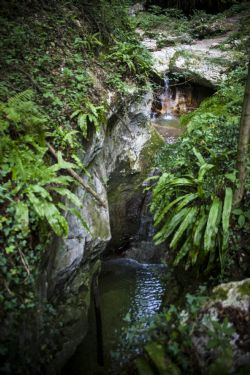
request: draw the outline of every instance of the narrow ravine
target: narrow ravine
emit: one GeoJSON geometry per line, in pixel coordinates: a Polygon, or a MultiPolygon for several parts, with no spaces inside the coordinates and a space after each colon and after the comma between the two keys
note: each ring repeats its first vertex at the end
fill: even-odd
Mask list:
{"type": "Polygon", "coordinates": [[[0,84],[0,290],[0,374],[13,375],[202,375],[250,375],[250,244],[250,177],[248,172],[250,133],[249,109],[250,67],[250,2],[242,0],[189,1],[155,0],[30,1],[2,0],[0,10],[1,25],[0,84]]]}
{"type": "MultiPolygon", "coordinates": [[[[70,374],[77,375],[118,374],[121,366],[132,357],[140,352],[140,348],[126,348],[126,342],[129,338],[127,332],[132,325],[144,322],[159,312],[167,289],[166,275],[167,271],[167,266],[161,263],[162,246],[156,246],[153,241],[154,229],[152,216],[149,210],[150,197],[151,193],[149,191],[144,197],[140,213],[140,223],[138,231],[129,240],[122,253],[116,248],[109,248],[103,261],[99,278],[99,288],[102,328],[102,332],[97,332],[100,328],[96,322],[96,313],[94,308],[93,297],[89,316],[88,333],[73,356],[63,370],[62,375],[70,374]],[[100,349],[100,334],[104,340],[100,349]],[[104,363],[100,363],[100,353],[104,360],[104,363]]],[[[183,133],[184,129],[180,124],[179,118],[181,114],[187,113],[198,106],[202,100],[211,94],[211,90],[207,90],[203,88],[195,89],[190,85],[186,86],[170,85],[169,77],[165,77],[163,90],[157,97],[158,109],[153,104],[151,116],[153,126],[164,138],[166,143],[173,143],[183,133]]]]}

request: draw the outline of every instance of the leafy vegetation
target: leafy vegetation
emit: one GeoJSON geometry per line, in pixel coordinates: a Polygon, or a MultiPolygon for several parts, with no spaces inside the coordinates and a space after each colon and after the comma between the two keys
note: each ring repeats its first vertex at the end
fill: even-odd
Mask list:
{"type": "Polygon", "coordinates": [[[147,12],[142,12],[137,15],[132,20],[134,27],[138,27],[142,29],[147,36],[157,39],[158,43],[162,43],[162,47],[167,46],[170,40],[175,44],[179,42],[190,42],[194,39],[202,39],[209,36],[218,35],[227,30],[228,26],[225,22],[225,15],[221,13],[214,15],[209,14],[202,10],[193,9],[192,15],[189,17],[185,15],[181,9],[173,8],[162,9],[160,6],[152,5],[147,12]],[[171,30],[171,34],[168,39],[165,25],[168,25],[168,29],[171,30]]]}
{"type": "MultiPolygon", "coordinates": [[[[33,2],[34,7],[30,7],[30,1],[6,1],[0,13],[1,42],[0,70],[2,79],[0,86],[0,193],[1,215],[0,222],[1,244],[0,265],[1,339],[0,352],[1,372],[8,374],[43,373],[56,352],[55,337],[60,334],[60,323],[56,318],[56,307],[39,297],[39,275],[41,264],[46,255],[52,236],[68,237],[67,212],[76,215],[86,229],[87,225],[78,210],[83,204],[74,193],[75,181],[68,175],[67,170],[77,170],[80,174],[89,173],[82,161],[84,148],[92,134],[106,127],[110,101],[125,100],[137,86],[138,95],[144,90],[151,72],[151,57],[140,44],[133,29],[140,27],[151,37],[166,23],[185,41],[221,33],[225,29],[222,15],[211,16],[199,11],[189,18],[178,9],[168,9],[163,13],[158,7],[152,7],[151,12],[131,17],[127,16],[127,1],[59,1],[33,2]],[[50,143],[56,150],[57,162],[53,161],[48,152],[50,143]],[[34,345],[34,353],[28,350],[34,345]]],[[[244,56],[241,61],[215,95],[203,103],[197,111],[182,117],[182,123],[187,125],[187,133],[175,144],[165,146],[156,162],[162,172],[153,193],[152,210],[159,230],[154,239],[160,243],[168,240],[175,253],[175,265],[185,262],[185,267],[194,266],[209,271],[220,264],[223,272],[231,258],[229,243],[237,251],[243,238],[249,236],[249,205],[246,198],[241,207],[232,210],[232,192],[237,183],[235,165],[239,122],[246,74],[244,56]]],[[[170,359],[170,366],[178,372],[174,362],[184,371],[192,366],[185,356],[191,352],[189,333],[193,329],[192,320],[184,319],[180,311],[172,307],[162,314],[152,330],[152,337],[159,341],[156,352],[154,343],[147,344],[146,354],[160,371],[167,371],[162,359],[166,354],[170,359]],[[158,337],[159,326],[166,334],[164,339],[158,337]],[[161,320],[170,322],[167,327],[161,320]]],[[[214,322],[214,330],[223,329],[219,339],[214,336],[211,345],[221,345],[231,333],[226,321],[219,329],[214,322]]],[[[198,299],[188,296],[190,317],[198,299]]],[[[177,43],[160,34],[158,43],[177,43]]],[[[239,48],[245,51],[248,43],[247,38],[242,38],[239,48]]],[[[237,33],[228,38],[230,45],[237,44],[237,33]]],[[[148,364],[138,363],[138,372],[148,364]]],[[[248,180],[245,188],[250,187],[248,180]]]]}
{"type": "MultiPolygon", "coordinates": [[[[78,210],[83,205],[74,193],[68,188],[73,181],[72,177],[60,173],[65,169],[78,167],[74,164],[67,162],[62,158],[62,153],[58,153],[58,162],[51,165],[48,164],[47,151],[45,140],[45,135],[48,119],[33,101],[33,94],[31,90],[26,90],[9,99],[7,103],[0,103],[0,130],[1,140],[0,145],[1,181],[0,196],[1,208],[0,231],[0,242],[2,250],[0,258],[1,270],[1,292],[0,297],[2,318],[4,323],[9,324],[10,314],[12,315],[12,324],[18,325],[18,320],[24,312],[28,313],[36,307],[37,300],[36,295],[36,279],[41,255],[46,249],[50,227],[57,236],[68,236],[68,224],[63,213],[69,211],[80,219],[85,227],[87,227],[78,210]]],[[[15,343],[10,344],[13,339],[7,330],[9,345],[16,347],[15,343]]],[[[1,355],[6,355],[6,346],[1,346],[1,355]]],[[[2,339],[6,338],[4,332],[2,339]]]]}
{"type": "MultiPolygon", "coordinates": [[[[239,126],[244,88],[243,84],[246,78],[246,69],[241,67],[231,72],[216,94],[204,101],[198,109],[182,117],[181,121],[183,125],[187,125],[187,130],[183,137],[174,144],[168,144],[164,146],[157,160],[157,164],[163,172],[153,191],[153,196],[151,207],[158,232],[154,237],[158,244],[170,239],[169,247],[175,251],[175,264],[184,263],[186,268],[193,266],[205,268],[210,271],[220,263],[221,271],[225,270],[226,263],[231,261],[228,256],[228,244],[235,236],[229,226],[236,220],[231,216],[232,202],[232,192],[236,186],[236,161],[239,126]]],[[[249,211],[246,204],[244,211],[249,211]]]]}
{"type": "Polygon", "coordinates": [[[149,374],[164,374],[179,375],[187,372],[190,374],[201,374],[195,353],[195,341],[192,339],[196,332],[206,332],[208,339],[206,345],[210,352],[212,352],[215,359],[213,363],[206,368],[206,374],[217,374],[222,368],[225,375],[230,373],[232,358],[232,350],[230,345],[230,341],[235,332],[231,323],[226,319],[219,321],[207,314],[204,314],[203,319],[199,319],[199,315],[201,307],[208,300],[206,286],[201,286],[194,294],[186,293],[185,298],[184,305],[180,307],[172,304],[159,313],[147,320],[143,319],[133,325],[123,333],[123,344],[125,346],[120,348],[120,353],[116,354],[122,362],[124,367],[134,361],[134,365],[140,375],[149,374]],[[123,352],[131,354],[126,356],[123,352]]]}
{"type": "Polygon", "coordinates": [[[224,199],[224,203],[218,195],[212,195],[208,188],[209,183],[206,179],[206,175],[215,166],[205,162],[201,154],[195,149],[192,150],[197,158],[199,166],[198,176],[195,178],[192,174],[181,177],[176,177],[168,173],[164,173],[160,178],[154,191],[151,206],[151,210],[154,214],[154,222],[157,227],[160,223],[162,227],[154,237],[156,244],[161,243],[170,238],[172,239],[169,245],[170,249],[178,249],[174,264],[176,265],[187,256],[188,260],[185,263],[186,270],[191,265],[198,263],[203,266],[208,257],[208,268],[215,261],[217,248],[219,251],[219,257],[222,270],[224,269],[225,257],[225,253],[228,247],[229,225],[232,203],[232,188],[225,188],[224,199]]]}
{"type": "Polygon", "coordinates": [[[61,327],[56,318],[56,307],[41,299],[39,289],[40,267],[46,256],[52,236],[68,237],[67,213],[75,214],[87,231],[87,226],[79,211],[83,204],[74,193],[76,182],[69,174],[69,169],[91,176],[82,161],[84,150],[91,134],[106,127],[108,106],[107,100],[111,91],[115,101],[128,94],[131,86],[138,84],[143,91],[151,65],[150,58],[139,44],[132,30],[126,11],[126,3],[114,0],[111,7],[103,0],[86,4],[79,1],[33,2],[32,7],[28,1],[14,1],[7,2],[0,12],[1,27],[0,86],[0,144],[1,182],[0,193],[1,215],[0,223],[1,243],[0,265],[1,269],[0,283],[1,287],[0,299],[1,305],[0,314],[2,323],[0,353],[1,373],[43,373],[42,366],[51,360],[56,352],[55,338],[61,327]],[[51,158],[50,145],[55,149],[57,162],[51,158]],[[29,352],[32,346],[35,353],[29,352]]]}

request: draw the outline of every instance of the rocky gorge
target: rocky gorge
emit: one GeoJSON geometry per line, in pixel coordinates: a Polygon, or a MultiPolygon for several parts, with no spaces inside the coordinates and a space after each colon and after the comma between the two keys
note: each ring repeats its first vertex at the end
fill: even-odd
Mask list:
{"type": "Polygon", "coordinates": [[[150,123],[150,117],[152,101],[152,94],[147,92],[143,98],[131,97],[131,106],[122,108],[122,113],[113,110],[106,128],[99,134],[94,134],[87,151],[84,156],[86,165],[91,164],[92,183],[98,194],[106,204],[106,208],[98,206],[95,200],[82,189],[78,189],[77,194],[84,203],[82,210],[90,230],[87,232],[76,218],[69,217],[70,229],[68,238],[64,241],[56,239],[51,246],[50,256],[46,261],[42,278],[43,297],[52,301],[58,306],[58,321],[63,322],[64,332],[60,343],[61,349],[55,362],[55,368],[60,368],[73,353],[86,334],[90,300],[92,276],[100,267],[100,257],[110,240],[116,248],[122,247],[131,236],[135,235],[139,227],[139,221],[143,198],[142,189],[142,183],[150,171],[152,159],[156,149],[162,144],[163,140],[150,123]]]}
{"type": "MultiPolygon", "coordinates": [[[[18,168],[25,179],[21,189],[25,189],[28,181],[18,155],[16,166],[2,177],[5,184],[8,175],[12,178],[14,192],[7,201],[16,203],[20,211],[8,210],[8,203],[3,200],[3,223],[13,214],[10,226],[21,218],[23,226],[14,228],[15,237],[7,248],[6,256],[10,264],[10,280],[17,272],[13,265],[14,243],[20,241],[19,231],[25,234],[29,240],[21,242],[26,250],[17,250],[24,281],[32,280],[32,298],[12,291],[11,281],[2,277],[5,293],[15,301],[13,312],[17,311],[18,301],[17,296],[21,295],[21,324],[15,338],[19,356],[25,359],[17,374],[27,366],[27,373],[69,374],[86,373],[90,375],[112,373],[164,374],[179,375],[191,363],[192,371],[212,375],[221,367],[236,375],[249,366],[249,323],[250,303],[247,242],[248,219],[247,190],[243,208],[237,208],[230,222],[236,234],[230,235],[232,251],[228,257],[229,271],[219,271],[222,255],[216,253],[216,244],[208,257],[215,265],[215,272],[210,265],[190,270],[190,260],[180,266],[173,259],[176,250],[167,239],[156,245],[153,238],[158,230],[152,208],[153,187],[160,176],[182,176],[180,170],[191,164],[191,169],[184,176],[192,194],[196,194],[195,187],[209,170],[222,167],[223,173],[218,189],[207,193],[218,176],[209,179],[197,208],[191,202],[190,209],[207,211],[211,198],[224,199],[223,184],[233,187],[236,180],[236,169],[230,158],[236,157],[232,145],[223,144],[235,140],[242,104],[237,96],[242,92],[242,72],[246,57],[245,44],[247,37],[239,35],[240,27],[248,18],[249,10],[210,16],[201,11],[192,16],[181,13],[179,8],[152,8],[152,13],[145,10],[145,2],[136,3],[128,9],[117,4],[111,11],[104,0],[95,4],[99,12],[93,11],[90,5],[61,4],[55,12],[44,7],[41,20],[50,26],[52,18],[57,26],[55,39],[46,34],[43,53],[30,43],[38,55],[35,59],[26,52],[29,70],[23,74],[20,86],[23,90],[29,82],[42,109],[47,115],[32,124],[44,126],[41,144],[34,146],[19,124],[21,118],[29,132],[32,126],[26,124],[24,114],[36,106],[30,100],[19,103],[22,117],[17,116],[6,88],[12,87],[18,70],[10,57],[5,65],[15,73],[1,89],[8,108],[3,110],[3,124],[10,122],[9,134],[16,142],[17,134],[25,140],[25,156],[30,150],[44,150],[41,158],[61,176],[47,186],[54,192],[49,199],[57,204],[68,224],[68,233],[63,235],[52,232],[55,216],[44,226],[46,215],[37,209],[28,214],[22,200],[33,195],[15,188],[18,168]],[[223,87],[225,99],[232,87],[226,80],[234,70],[240,78],[235,101],[213,103],[213,97],[223,87]],[[72,184],[62,197],[55,196],[70,168],[78,170],[83,184],[72,184]],[[131,23],[127,40],[117,32],[113,36],[113,22],[127,19],[129,13],[131,23]],[[34,248],[38,244],[39,260],[29,259],[29,246],[34,248]],[[72,193],[80,203],[78,215],[72,214],[72,193]],[[197,133],[191,142],[193,128],[188,125],[197,113],[197,133]],[[204,282],[207,295],[204,299],[196,289],[198,282],[204,282]],[[200,124],[207,115],[207,139],[200,124]],[[58,165],[47,151],[51,150],[53,144],[58,165]],[[62,44],[61,38],[66,29],[69,34],[62,44]],[[185,298],[189,301],[189,312],[185,310],[185,298]],[[26,230],[28,217],[33,230],[26,230]],[[149,27],[151,17],[156,24],[154,28],[149,27]],[[30,264],[36,268],[33,280],[30,264]],[[165,145],[172,145],[163,156],[165,145]],[[173,148],[180,145],[183,139],[184,149],[173,148]],[[112,351],[118,344],[120,352],[112,351]],[[34,217],[40,214],[36,224],[34,217]],[[238,237],[242,246],[239,250],[238,237]]],[[[9,340],[9,332],[17,325],[11,307],[7,302],[7,318],[3,336],[9,340]]],[[[1,346],[0,355],[9,358],[4,371],[10,375],[16,352],[1,346]]],[[[202,253],[202,247],[189,248],[193,266],[202,253]]],[[[26,32],[19,33],[19,25],[24,19],[21,9],[15,32],[19,44],[26,32]]],[[[31,17],[43,38],[37,7],[31,17]]],[[[213,237],[225,230],[225,218],[213,237]]],[[[18,276],[15,281],[20,289],[22,277],[18,276]]],[[[34,191],[44,194],[44,185],[34,191]]],[[[167,198],[167,194],[158,201],[159,206],[167,198]]],[[[120,23],[117,31],[124,31],[120,23]]],[[[173,201],[161,217],[172,207],[173,201]]],[[[0,261],[5,272],[5,261],[0,261]]],[[[7,227],[4,236],[11,232],[7,227]]]]}
{"type": "MultiPolygon", "coordinates": [[[[100,256],[115,249],[122,253],[135,238],[139,229],[144,199],[142,183],[150,173],[155,152],[161,146],[168,127],[158,125],[151,120],[154,99],[152,93],[148,92],[138,99],[136,95],[132,95],[130,103],[112,110],[106,127],[98,134],[93,134],[83,158],[86,166],[91,165],[92,184],[107,207],[98,207],[94,199],[78,187],[77,194],[84,203],[82,210],[90,229],[88,234],[75,217],[69,217],[70,233],[68,239],[56,241],[47,263],[43,280],[46,284],[46,297],[51,298],[58,306],[59,319],[67,328],[64,332],[60,350],[52,367],[58,371],[71,355],[87,333],[92,280],[93,274],[100,271],[100,256]]],[[[157,48],[157,40],[144,36],[142,31],[138,30],[143,44],[152,54],[155,72],[163,78],[168,74],[177,74],[185,76],[186,85],[192,83],[194,92],[200,92],[207,88],[212,90],[204,96],[209,96],[224,79],[229,65],[237,63],[237,54],[229,51],[223,52],[218,47],[224,43],[228,35],[207,39],[190,44],[186,42],[187,37],[183,35],[175,39],[165,35],[164,30],[158,31],[158,36],[161,40],[161,45],[171,44],[160,49],[157,48]]],[[[187,95],[181,87],[166,93],[165,85],[165,97],[167,101],[161,100],[161,114],[169,113],[175,117],[186,113],[198,106],[202,99],[195,100],[191,90],[187,95]]],[[[244,307],[241,314],[238,310],[236,299],[230,302],[225,312],[221,306],[220,312],[236,329],[239,324],[232,311],[237,311],[236,315],[248,314],[250,306],[250,298],[246,293],[244,307]]],[[[193,338],[201,368],[207,366],[207,359],[202,358],[207,355],[205,332],[197,333],[193,338]]],[[[236,338],[233,345],[234,368],[248,362],[244,350],[248,353],[247,347],[238,355],[239,350],[236,338]]],[[[134,246],[122,255],[145,261],[144,248],[134,246]]],[[[206,311],[205,316],[220,304],[220,299],[212,302],[200,311],[206,311]]],[[[226,20],[227,31],[240,20],[240,16],[226,20]]],[[[217,287],[218,291],[222,287],[228,288],[227,284],[217,287]]],[[[182,133],[174,131],[174,136],[178,136],[182,133]]],[[[246,279],[241,285],[249,285],[246,279]]],[[[235,286],[230,284],[230,289],[235,286]]]]}

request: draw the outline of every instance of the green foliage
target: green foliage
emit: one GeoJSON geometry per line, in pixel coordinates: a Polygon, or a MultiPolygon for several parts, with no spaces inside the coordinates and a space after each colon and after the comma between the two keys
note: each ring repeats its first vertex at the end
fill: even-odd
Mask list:
{"type": "Polygon", "coordinates": [[[222,14],[218,14],[214,15],[208,14],[204,11],[200,10],[194,10],[194,13],[190,21],[190,27],[191,35],[195,38],[202,39],[209,36],[216,35],[220,34],[226,31],[226,26],[224,21],[224,17],[222,14]]]}
{"type": "Polygon", "coordinates": [[[85,109],[76,109],[71,116],[72,119],[76,117],[77,117],[77,122],[78,126],[80,129],[84,138],[87,136],[88,124],[90,124],[94,126],[96,131],[99,131],[101,125],[105,123],[106,122],[106,118],[105,116],[106,112],[106,108],[104,105],[96,106],[86,99],[86,100],[83,105],[85,109]]]}
{"type": "Polygon", "coordinates": [[[184,32],[188,31],[188,21],[181,10],[173,8],[163,9],[157,6],[151,6],[149,11],[137,14],[135,17],[132,17],[131,21],[134,27],[140,27],[149,35],[148,33],[153,32],[157,36],[157,31],[163,29],[166,24],[168,25],[169,29],[173,30],[174,34],[178,35],[184,32]]]}
{"type": "MultiPolygon", "coordinates": [[[[61,173],[67,168],[76,168],[75,164],[67,162],[62,158],[62,154],[58,151],[58,162],[52,165],[49,164],[45,139],[45,132],[48,126],[48,119],[33,101],[33,94],[31,90],[27,90],[16,95],[5,102],[0,102],[0,162],[1,166],[0,179],[0,204],[1,208],[0,229],[0,244],[1,248],[0,263],[1,275],[0,279],[1,291],[0,295],[2,324],[3,332],[0,346],[1,364],[11,362],[7,349],[11,347],[15,354],[19,353],[18,346],[17,328],[23,314],[33,316],[34,312],[38,305],[36,290],[37,277],[42,254],[48,245],[49,233],[52,229],[57,236],[68,236],[68,225],[63,211],[70,212],[78,217],[87,230],[87,226],[78,210],[82,205],[79,199],[69,189],[73,182],[72,178],[61,173]]],[[[26,367],[28,358],[24,357],[17,359],[17,365],[22,367],[21,362],[26,367]]],[[[16,364],[12,363],[10,369],[6,373],[13,371],[16,364]]]]}
{"type": "Polygon", "coordinates": [[[154,215],[154,223],[159,228],[157,234],[153,237],[157,245],[171,238],[169,248],[177,251],[174,265],[178,265],[185,257],[185,269],[196,264],[203,265],[208,259],[208,266],[212,267],[219,253],[222,271],[224,268],[224,258],[228,246],[229,228],[229,222],[232,204],[232,188],[226,188],[224,202],[221,197],[222,191],[217,195],[212,195],[209,188],[211,179],[213,179],[213,173],[214,165],[206,163],[200,153],[195,149],[193,149],[199,168],[198,174],[196,177],[191,174],[183,177],[177,177],[168,173],[163,173],[153,191],[151,206],[151,210],[154,215]]]}
{"type": "Polygon", "coordinates": [[[208,338],[206,350],[213,354],[213,363],[208,366],[207,371],[208,374],[217,373],[212,371],[220,369],[223,363],[226,375],[230,373],[232,361],[232,350],[230,341],[235,333],[233,326],[226,319],[219,321],[209,315],[205,315],[201,320],[199,314],[208,297],[204,294],[206,287],[201,286],[195,294],[187,293],[185,297],[185,306],[178,307],[174,305],[170,305],[161,312],[156,314],[147,321],[143,319],[130,327],[124,332],[123,337],[124,347],[126,347],[126,352],[135,353],[125,358],[120,359],[124,367],[134,359],[135,366],[139,374],[166,374],[177,375],[185,373],[194,374],[200,373],[194,354],[194,342],[191,337],[197,332],[200,333],[208,338]]]}
{"type": "Polygon", "coordinates": [[[66,172],[67,168],[79,168],[82,174],[87,172],[82,162],[87,132],[98,131],[106,122],[107,105],[105,101],[110,90],[117,99],[117,93],[129,94],[131,85],[144,85],[148,61],[136,38],[127,15],[126,2],[114,0],[107,5],[107,1],[71,2],[62,1],[41,3],[33,2],[31,7],[27,1],[18,2],[14,0],[4,4],[0,11],[1,46],[0,69],[2,80],[0,84],[0,162],[1,166],[0,179],[1,183],[0,190],[0,243],[1,247],[0,262],[1,274],[0,313],[2,325],[0,349],[0,362],[6,365],[0,371],[12,373],[18,372],[22,374],[40,372],[40,364],[51,360],[56,350],[54,333],[60,329],[56,316],[56,308],[44,302],[42,308],[38,297],[39,271],[40,263],[46,259],[45,253],[53,233],[62,236],[67,236],[68,226],[65,216],[70,212],[78,218],[87,230],[86,224],[80,214],[81,203],[71,191],[73,182],[66,172]],[[52,165],[47,149],[47,141],[63,153],[56,154],[60,160],[52,165]],[[122,40],[126,43],[128,56],[119,62],[119,49],[123,47],[122,40]],[[39,358],[31,358],[30,352],[25,352],[26,348],[34,348],[39,358]],[[42,348],[36,346],[38,341],[42,344],[42,348]],[[34,337],[32,336],[36,326],[38,327],[34,337]],[[24,344],[18,343],[21,336],[24,344]],[[32,332],[24,336],[23,331],[32,332]],[[38,368],[31,368],[33,362],[38,368]],[[30,86],[33,90],[25,90],[30,86]]]}
{"type": "Polygon", "coordinates": [[[146,49],[142,46],[138,44],[138,42],[132,40],[127,42],[121,41],[116,41],[116,44],[110,49],[110,53],[107,57],[109,61],[110,61],[114,64],[120,64],[129,69],[130,73],[137,74],[142,74],[147,77],[151,69],[151,65],[152,63],[150,55],[146,49]]]}
{"type": "Polygon", "coordinates": [[[105,0],[94,0],[90,2],[83,3],[83,8],[86,13],[90,19],[91,23],[95,28],[95,32],[99,32],[104,42],[112,44],[113,40],[116,38],[126,39],[126,34],[130,32],[131,28],[130,23],[128,17],[128,7],[130,4],[130,0],[112,0],[108,2],[105,0]]]}
{"type": "Polygon", "coordinates": [[[94,50],[98,47],[102,47],[103,45],[103,44],[100,39],[100,33],[97,32],[97,33],[87,35],[85,38],[86,39],[79,38],[81,37],[76,37],[74,41],[74,46],[77,50],[86,49],[90,51],[91,52],[96,51],[94,50]]]}
{"type": "MultiPolygon", "coordinates": [[[[176,252],[175,265],[184,260],[186,269],[192,265],[201,268],[206,268],[208,272],[220,262],[221,270],[224,271],[230,259],[228,246],[233,237],[232,227],[236,219],[231,218],[232,202],[232,189],[237,185],[235,163],[237,151],[238,132],[243,98],[246,69],[239,67],[229,74],[227,79],[221,86],[217,93],[203,102],[197,110],[181,117],[182,124],[187,126],[187,132],[173,145],[165,145],[156,161],[163,173],[153,191],[153,197],[151,207],[158,232],[154,237],[159,243],[169,239],[169,247],[176,252]]],[[[242,215],[240,221],[247,229],[247,224],[242,215]]]]}
{"type": "MultiPolygon", "coordinates": [[[[77,167],[72,163],[64,162],[60,153],[58,154],[59,162],[49,167],[44,161],[44,157],[47,149],[41,142],[39,136],[42,131],[41,126],[45,124],[46,118],[40,114],[38,109],[32,100],[32,92],[26,91],[10,99],[7,104],[1,103],[1,143],[0,147],[1,153],[0,160],[2,167],[1,176],[3,180],[2,187],[3,191],[11,188],[14,202],[22,200],[18,206],[17,204],[18,213],[16,217],[28,219],[30,209],[41,219],[46,219],[52,228],[58,236],[62,235],[67,236],[68,232],[68,226],[64,217],[60,212],[52,196],[52,192],[66,196],[73,203],[79,207],[82,205],[75,195],[70,192],[67,187],[72,180],[70,176],[61,176],[57,175],[59,170],[77,167]],[[60,189],[56,185],[62,186],[60,189]]],[[[22,225],[22,219],[17,225],[22,225]]]]}
{"type": "Polygon", "coordinates": [[[211,15],[202,10],[193,9],[193,13],[190,17],[186,17],[181,9],[171,8],[164,9],[155,5],[150,7],[148,11],[136,15],[132,20],[134,26],[142,28],[149,37],[152,37],[157,40],[159,32],[166,36],[166,24],[171,31],[171,36],[179,36],[184,33],[191,41],[193,38],[202,39],[208,36],[217,35],[227,31],[227,25],[225,22],[225,16],[222,14],[211,15]]]}

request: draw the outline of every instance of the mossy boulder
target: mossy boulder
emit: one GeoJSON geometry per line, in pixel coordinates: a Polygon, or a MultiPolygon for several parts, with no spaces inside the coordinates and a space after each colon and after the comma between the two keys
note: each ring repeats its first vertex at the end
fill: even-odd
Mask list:
{"type": "Polygon", "coordinates": [[[239,369],[246,369],[250,370],[250,279],[246,279],[241,281],[222,284],[214,288],[211,296],[198,315],[197,324],[197,328],[192,337],[196,357],[202,370],[209,367],[215,371],[224,365],[225,374],[230,373],[238,374],[239,369]]]}
{"type": "Polygon", "coordinates": [[[213,88],[215,87],[226,77],[226,73],[230,65],[229,56],[217,57],[218,56],[209,55],[209,51],[204,51],[180,50],[175,52],[173,56],[170,60],[169,68],[170,72],[175,73],[180,73],[184,75],[190,79],[195,83],[205,86],[213,88]]]}

